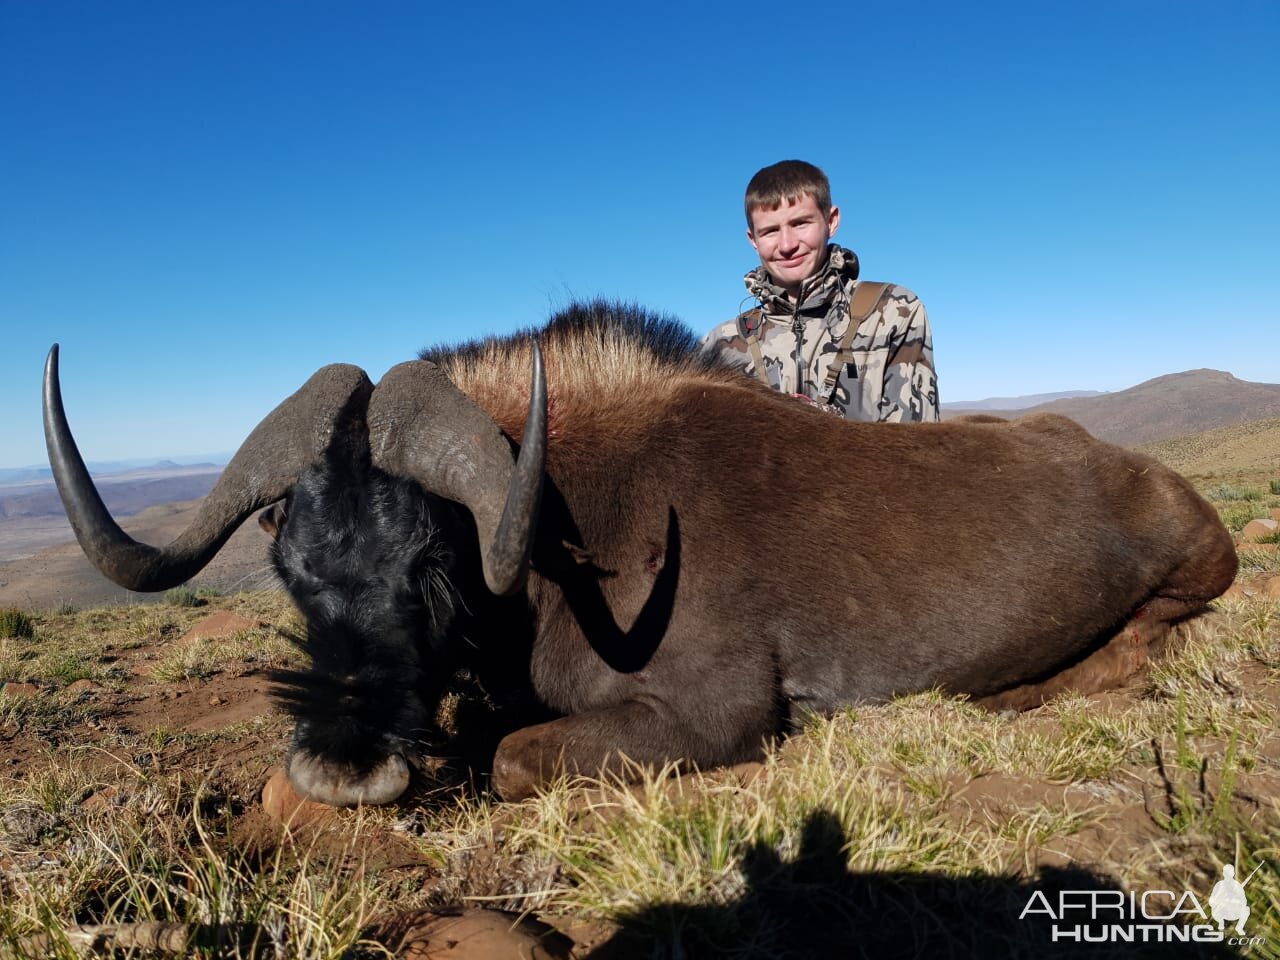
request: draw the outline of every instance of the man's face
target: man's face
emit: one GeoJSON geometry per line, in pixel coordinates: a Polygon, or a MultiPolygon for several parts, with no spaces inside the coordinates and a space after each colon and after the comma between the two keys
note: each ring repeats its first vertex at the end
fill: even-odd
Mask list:
{"type": "Polygon", "coordinates": [[[837,229],[840,211],[834,206],[825,217],[810,194],[798,199],[787,201],[774,210],[758,207],[751,210],[752,229],[747,232],[748,240],[757,252],[765,269],[776,282],[794,296],[798,294],[803,282],[818,272],[825,260],[827,242],[837,229]]]}

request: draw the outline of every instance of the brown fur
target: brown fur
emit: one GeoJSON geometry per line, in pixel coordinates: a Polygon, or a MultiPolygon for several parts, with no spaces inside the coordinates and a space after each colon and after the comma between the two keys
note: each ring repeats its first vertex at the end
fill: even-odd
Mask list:
{"type": "MultiPolygon", "coordinates": [[[[993,417],[913,425],[850,423],[819,413],[733,372],[662,362],[625,342],[561,331],[542,340],[550,394],[548,492],[528,591],[537,635],[530,669],[539,698],[568,717],[512,734],[499,749],[494,778],[504,795],[522,796],[555,771],[615,766],[621,752],[646,763],[682,757],[705,763],[729,762],[751,756],[784,716],[936,687],[985,699],[994,706],[1029,707],[1068,688],[1086,692],[1130,678],[1173,621],[1192,613],[1231,584],[1235,549],[1215,513],[1182,478],[1144,456],[1099,442],[1069,420],[1044,414],[1006,423],[993,417]]],[[[528,343],[516,341],[450,365],[451,377],[517,441],[527,409],[528,343]]]]}

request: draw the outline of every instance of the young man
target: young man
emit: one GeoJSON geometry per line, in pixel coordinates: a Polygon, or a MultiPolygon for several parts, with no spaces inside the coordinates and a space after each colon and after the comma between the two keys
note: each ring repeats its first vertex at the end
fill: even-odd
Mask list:
{"type": "Polygon", "coordinates": [[[748,237],[762,264],[745,275],[744,283],[758,305],[713,329],[703,340],[704,347],[770,386],[853,420],[903,422],[940,419],[930,331],[924,306],[911,291],[899,286],[858,280],[858,259],[852,251],[828,242],[838,228],[841,213],[831,203],[828,179],[818,167],[799,160],[786,160],[762,169],[749,182],[744,200],[748,237]]]}

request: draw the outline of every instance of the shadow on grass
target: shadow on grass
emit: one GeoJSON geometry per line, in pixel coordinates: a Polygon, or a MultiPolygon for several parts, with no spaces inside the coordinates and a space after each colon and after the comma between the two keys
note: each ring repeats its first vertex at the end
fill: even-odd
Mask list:
{"type": "MultiPolygon", "coordinates": [[[[1057,913],[1059,891],[1115,891],[1122,888],[1116,880],[1080,870],[1047,869],[1033,882],[998,876],[953,877],[918,873],[855,873],[848,870],[844,850],[846,838],[834,815],[818,811],[805,822],[798,857],[784,862],[770,846],[753,847],[744,858],[745,890],[737,900],[723,905],[656,904],[621,919],[622,930],[589,954],[589,960],[725,957],[742,958],[961,958],[976,957],[1091,958],[1112,957],[1206,958],[1239,956],[1223,943],[1154,942],[1163,930],[1150,933],[1153,942],[1142,943],[1143,930],[1134,930],[1135,942],[1107,944],[1052,937],[1053,924],[1037,898],[1038,913],[1019,919],[1036,890],[1057,913]]],[[[1073,932],[1091,916],[1087,908],[1073,911],[1057,927],[1073,932]]],[[[1094,937],[1104,932],[1103,923],[1088,927],[1094,937]]],[[[1087,899],[1077,894],[1072,903],[1087,899]]]]}

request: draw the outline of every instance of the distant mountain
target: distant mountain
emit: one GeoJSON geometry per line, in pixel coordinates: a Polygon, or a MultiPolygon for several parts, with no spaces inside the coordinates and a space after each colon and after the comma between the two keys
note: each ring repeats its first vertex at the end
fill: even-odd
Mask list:
{"type": "Polygon", "coordinates": [[[32,466],[17,468],[0,468],[0,485],[27,483],[43,481],[52,481],[52,472],[47,466],[32,466]]]}
{"type": "Polygon", "coordinates": [[[976,401],[962,401],[942,404],[942,411],[997,411],[1020,410],[1057,400],[1081,397],[1089,397],[1102,395],[1103,391],[1063,391],[1065,392],[1048,393],[1011,397],[994,397],[976,401]]]}
{"type": "MultiPolygon", "coordinates": [[[[1016,411],[1019,416],[1039,412],[1057,413],[1071,418],[1102,439],[1125,446],[1132,446],[1251,421],[1280,416],[1280,385],[1243,381],[1224,371],[1200,369],[1161,376],[1125,390],[1093,396],[1057,400],[1016,411]]],[[[944,420],[965,413],[985,412],[1006,416],[1009,411],[991,410],[944,411],[944,420]]]]}
{"type": "MultiPolygon", "coordinates": [[[[152,458],[105,461],[89,461],[86,465],[94,477],[104,476],[136,470],[171,469],[196,467],[218,469],[230,460],[230,454],[220,453],[184,456],[161,459],[152,458]]],[[[0,468],[0,486],[44,480],[52,482],[52,475],[48,465],[36,464],[17,468],[0,468]]]]}

